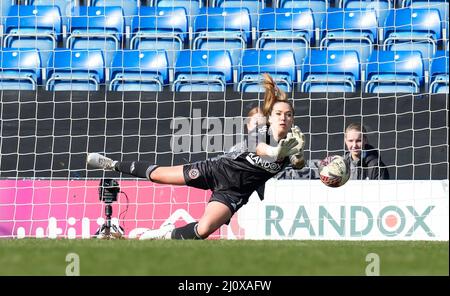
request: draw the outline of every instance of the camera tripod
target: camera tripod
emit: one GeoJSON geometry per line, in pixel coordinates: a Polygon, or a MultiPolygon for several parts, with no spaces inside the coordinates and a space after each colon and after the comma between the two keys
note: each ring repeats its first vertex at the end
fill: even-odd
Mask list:
{"type": "Polygon", "coordinates": [[[108,203],[105,206],[105,212],[106,220],[103,225],[101,225],[95,234],[96,237],[102,239],[123,239],[124,237],[123,238],[124,231],[121,226],[117,226],[111,223],[112,209],[112,205],[108,203]]]}
{"type": "Polygon", "coordinates": [[[95,238],[106,239],[120,239],[124,238],[124,231],[121,226],[112,224],[111,221],[112,212],[113,212],[111,204],[117,200],[117,195],[119,194],[120,190],[119,184],[113,179],[101,179],[98,190],[99,194],[99,200],[105,203],[105,212],[106,220],[104,224],[100,226],[100,227],[95,234],[95,238]]]}

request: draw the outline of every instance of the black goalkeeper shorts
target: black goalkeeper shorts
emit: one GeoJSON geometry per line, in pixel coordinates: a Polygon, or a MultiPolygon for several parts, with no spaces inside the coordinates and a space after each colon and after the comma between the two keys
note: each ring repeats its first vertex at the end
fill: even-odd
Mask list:
{"type": "MultiPolygon", "coordinates": [[[[185,182],[187,186],[193,187],[206,190],[211,190],[212,194],[209,202],[214,201],[222,203],[229,207],[232,213],[233,214],[248,202],[249,196],[246,197],[239,193],[237,193],[232,190],[225,190],[223,189],[217,190],[218,184],[222,180],[217,180],[217,177],[213,174],[216,164],[214,161],[206,160],[184,165],[183,170],[185,182]]],[[[227,182],[224,179],[223,182],[227,182]]]]}

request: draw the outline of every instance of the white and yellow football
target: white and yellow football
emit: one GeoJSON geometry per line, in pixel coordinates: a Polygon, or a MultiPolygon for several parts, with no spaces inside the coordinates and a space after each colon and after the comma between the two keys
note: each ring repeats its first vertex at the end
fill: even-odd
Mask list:
{"type": "Polygon", "coordinates": [[[324,159],[320,162],[319,169],[319,173],[322,183],[329,187],[339,187],[345,184],[349,180],[350,176],[350,169],[349,164],[345,161],[343,157],[338,155],[332,155],[334,156],[329,156],[324,159]]]}

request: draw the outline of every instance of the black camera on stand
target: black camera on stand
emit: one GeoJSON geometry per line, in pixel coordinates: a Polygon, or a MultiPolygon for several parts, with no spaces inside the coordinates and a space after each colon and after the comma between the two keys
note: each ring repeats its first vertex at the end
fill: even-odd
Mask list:
{"type": "Polygon", "coordinates": [[[98,191],[99,193],[99,200],[105,203],[105,212],[106,220],[104,224],[98,229],[95,235],[97,238],[108,239],[114,239],[123,238],[124,230],[119,226],[114,225],[111,223],[112,209],[112,203],[117,201],[117,197],[120,192],[120,187],[117,181],[113,179],[102,179],[100,182],[98,191]]]}
{"type": "Polygon", "coordinates": [[[120,192],[120,188],[118,183],[116,180],[112,179],[103,179],[100,181],[99,188],[99,200],[102,201],[107,204],[110,204],[116,201],[117,201],[117,197],[120,192]]]}

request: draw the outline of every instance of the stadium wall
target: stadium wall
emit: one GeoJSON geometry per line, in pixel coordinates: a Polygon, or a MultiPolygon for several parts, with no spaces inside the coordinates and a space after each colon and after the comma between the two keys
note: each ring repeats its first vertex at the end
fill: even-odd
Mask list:
{"type": "Polygon", "coordinates": [[[245,232],[245,239],[290,239],[313,240],[449,240],[448,220],[449,214],[448,187],[448,180],[436,181],[397,181],[387,180],[383,181],[351,180],[344,186],[337,188],[328,188],[319,181],[285,180],[270,180],[266,185],[265,199],[261,203],[255,195],[250,201],[238,214],[238,224],[245,232]]]}

